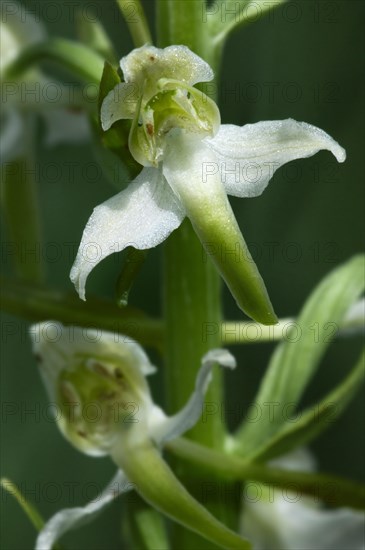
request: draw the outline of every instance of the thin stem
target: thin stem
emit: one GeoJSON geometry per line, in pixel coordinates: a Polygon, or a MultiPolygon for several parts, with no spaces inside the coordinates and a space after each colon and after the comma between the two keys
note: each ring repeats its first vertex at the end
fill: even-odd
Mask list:
{"type": "Polygon", "coordinates": [[[58,39],[50,39],[49,41],[37,44],[26,49],[7,67],[6,75],[6,79],[16,78],[31,67],[40,61],[47,60],[51,60],[74,73],[78,77],[92,83],[99,85],[104,65],[104,59],[98,54],[89,48],[77,42],[69,40],[57,38],[58,39]]]}
{"type": "Polygon", "coordinates": [[[45,278],[45,264],[42,257],[37,257],[37,250],[41,245],[41,235],[40,212],[38,201],[38,192],[33,155],[34,131],[34,117],[29,113],[23,117],[23,127],[24,153],[22,157],[14,161],[4,164],[2,172],[2,193],[1,200],[7,232],[7,247],[12,258],[14,270],[19,279],[31,283],[42,283],[45,278]],[[28,251],[31,258],[24,258],[24,250],[28,251]]]}
{"type": "Polygon", "coordinates": [[[152,38],[146,17],[141,2],[138,0],[117,0],[118,5],[122,13],[131,34],[133,42],[135,47],[140,47],[147,43],[152,44],[152,38]]]}
{"type": "Polygon", "coordinates": [[[208,448],[186,439],[181,438],[167,443],[165,448],[175,455],[188,462],[197,465],[227,481],[245,481],[249,480],[270,485],[293,492],[313,496],[332,506],[347,506],[357,509],[365,509],[365,485],[335,476],[326,474],[291,471],[268,467],[260,464],[249,463],[242,459],[208,448]]]}
{"type": "Polygon", "coordinates": [[[73,294],[68,294],[55,290],[48,290],[33,286],[11,281],[1,280],[2,293],[1,300],[1,308],[8,313],[30,320],[33,322],[48,319],[56,319],[64,323],[79,326],[99,328],[132,337],[144,345],[153,347],[160,351],[163,346],[163,326],[160,321],[143,316],[139,310],[127,307],[122,310],[110,302],[91,298],[87,302],[83,302],[73,294]]]}
{"type": "MultiPolygon", "coordinates": [[[[295,318],[285,318],[280,320],[276,325],[266,326],[255,322],[223,321],[220,326],[208,325],[206,332],[206,338],[210,340],[210,334],[219,331],[222,345],[228,345],[249,344],[274,342],[287,339],[290,333],[290,329],[294,327],[301,329],[295,318]]],[[[355,335],[363,333],[364,329],[364,316],[360,314],[357,318],[346,318],[336,332],[337,336],[342,337],[355,335]]]]}

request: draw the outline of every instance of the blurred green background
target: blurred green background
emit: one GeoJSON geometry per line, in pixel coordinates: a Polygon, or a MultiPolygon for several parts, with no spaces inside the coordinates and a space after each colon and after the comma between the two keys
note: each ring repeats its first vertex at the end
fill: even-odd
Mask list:
{"type": "MultiPolygon", "coordinates": [[[[295,315],[311,290],[324,275],[362,249],[364,202],[364,120],[363,37],[364,1],[305,1],[291,2],[234,34],[229,40],[224,53],[221,84],[219,88],[222,122],[240,125],[261,120],[293,118],[321,127],[347,149],[348,160],[339,166],[329,152],[322,152],[310,159],[293,162],[277,172],[264,195],[255,199],[231,199],[239,223],[262,273],[277,313],[281,317],[295,315]]],[[[1,379],[2,416],[1,474],[18,483],[47,518],[63,506],[80,505],[96,495],[115,469],[108,459],[94,459],[81,455],[64,440],[47,414],[47,400],[30,349],[26,321],[3,314],[1,379]]],[[[49,252],[48,283],[55,287],[72,291],[68,274],[74,258],[68,243],[78,244],[85,224],[94,206],[114,194],[115,190],[101,174],[86,176],[88,163],[94,163],[91,149],[87,146],[58,146],[49,150],[42,146],[43,126],[39,123],[39,172],[37,176],[41,205],[44,251],[49,252]],[[47,168],[54,164],[59,167],[59,177],[47,178],[47,168]],[[66,163],[75,163],[74,177],[70,177],[66,163]],[[50,243],[55,243],[61,253],[54,257],[50,243]]],[[[364,478],[364,409],[362,388],[343,416],[312,447],[323,469],[355,479],[364,478]]],[[[71,1],[68,8],[61,0],[23,3],[27,8],[41,15],[51,36],[75,37],[71,6],[99,16],[121,57],[133,47],[127,29],[113,1],[71,1]]],[[[269,343],[232,347],[240,367],[227,377],[228,420],[232,426],[238,423],[247,404],[251,401],[274,346],[269,343]]],[[[306,394],[305,402],[310,403],[339,381],[352,366],[360,348],[361,337],[338,341],[332,345],[318,374],[306,394]]],[[[94,523],[65,537],[66,548],[121,548],[119,537],[120,516],[124,501],[120,499],[94,523]]],[[[161,314],[161,249],[151,251],[129,301],[155,317],[161,314]]],[[[24,550],[33,547],[35,531],[12,498],[2,492],[1,545],[4,550],[24,550]]],[[[88,291],[113,298],[114,282],[120,270],[121,258],[116,255],[103,262],[90,277],[88,291]]],[[[241,319],[240,313],[224,288],[225,316],[229,319],[241,319]]],[[[152,382],[154,395],[162,402],[162,377],[158,373],[152,382]]],[[[144,1],[149,21],[154,21],[154,1],[144,1]]],[[[3,254],[4,272],[9,271],[9,258],[3,254]]],[[[163,362],[152,351],[151,356],[159,365],[163,362]]]]}

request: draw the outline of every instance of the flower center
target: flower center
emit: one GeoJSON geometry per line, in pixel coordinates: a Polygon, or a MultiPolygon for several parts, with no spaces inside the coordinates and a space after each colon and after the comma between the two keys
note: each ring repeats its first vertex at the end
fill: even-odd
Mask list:
{"type": "Polygon", "coordinates": [[[77,448],[88,454],[98,455],[107,453],[124,430],[130,428],[138,419],[136,415],[140,407],[141,399],[137,392],[123,372],[123,366],[103,360],[78,358],[75,364],[61,372],[58,384],[58,400],[60,407],[60,426],[63,432],[77,448]]]}
{"type": "Polygon", "coordinates": [[[218,130],[220,123],[220,115],[216,104],[202,92],[180,81],[162,78],[157,82],[158,92],[145,102],[142,93],[130,134],[129,141],[129,147],[132,155],[139,163],[145,166],[157,166],[162,159],[165,145],[165,138],[169,131],[175,128],[183,129],[189,133],[199,135],[203,138],[208,136],[213,137],[218,130]]]}

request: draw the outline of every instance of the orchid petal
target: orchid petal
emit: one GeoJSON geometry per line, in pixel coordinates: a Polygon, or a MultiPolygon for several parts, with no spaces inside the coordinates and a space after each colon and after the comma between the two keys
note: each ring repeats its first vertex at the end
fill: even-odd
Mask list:
{"type": "MultiPolygon", "coordinates": [[[[254,501],[246,501],[241,520],[242,533],[253,540],[253,550],[275,550],[279,548],[283,550],[341,550],[346,547],[355,550],[364,550],[365,536],[365,516],[363,512],[342,508],[331,510],[322,509],[317,499],[302,495],[295,492],[276,490],[272,493],[268,493],[269,498],[265,500],[265,489],[263,486],[261,499],[254,501]]],[[[315,471],[316,461],[306,449],[302,448],[296,450],[270,462],[270,466],[287,470],[302,471],[315,471]]]]}
{"type": "Polygon", "coordinates": [[[210,165],[217,165],[217,158],[210,147],[196,135],[187,133],[182,130],[174,129],[167,134],[164,153],[163,172],[169,184],[184,206],[196,232],[207,252],[216,265],[240,308],[255,320],[264,324],[275,324],[277,320],[262,279],[245,243],[224,190],[218,170],[210,171],[210,165]]]}
{"type": "Polygon", "coordinates": [[[121,59],[120,65],[126,82],[132,82],[140,86],[145,85],[144,92],[147,96],[151,96],[156,89],[156,84],[159,79],[164,78],[179,80],[191,86],[199,82],[204,82],[211,81],[214,77],[214,73],[208,64],[184,45],[174,45],[161,49],[148,45],[135,49],[129,54],[121,59]]]}
{"type": "Polygon", "coordinates": [[[183,408],[178,413],[171,417],[164,418],[160,416],[158,424],[152,427],[152,437],[157,444],[161,446],[164,442],[178,437],[193,427],[201,416],[205,394],[211,380],[211,372],[214,365],[218,364],[223,367],[233,369],[237,366],[234,358],[226,349],[212,349],[202,359],[202,363],[197,375],[195,389],[189,400],[183,408]]]}
{"type": "Polygon", "coordinates": [[[106,96],[102,102],[101,111],[101,124],[104,131],[108,130],[116,121],[123,119],[133,119],[137,110],[139,96],[141,92],[138,88],[138,86],[132,83],[125,83],[123,82],[114,87],[106,96]]]}
{"type": "Polygon", "coordinates": [[[283,550],[341,550],[345,548],[351,548],[351,550],[364,550],[364,539],[365,517],[363,513],[346,508],[331,510],[325,510],[309,505],[306,498],[295,501],[297,497],[296,492],[284,498],[278,491],[274,491],[273,502],[263,502],[247,503],[243,514],[242,532],[254,542],[254,550],[275,550],[279,548],[283,550]]]}
{"type": "MultiPolygon", "coordinates": [[[[254,197],[260,195],[265,189],[276,170],[281,166],[295,159],[310,157],[323,149],[331,151],[339,162],[344,162],[346,155],[345,150],[323,130],[309,124],[291,119],[280,121],[264,121],[239,127],[232,125],[222,125],[216,136],[211,139],[206,138],[205,142],[215,152],[223,184],[227,193],[239,197],[254,197]]],[[[212,166],[212,170],[216,167],[212,166]]]]}
{"type": "Polygon", "coordinates": [[[130,490],[134,489],[134,485],[130,483],[124,473],[119,469],[117,473],[100,495],[83,507],[70,508],[59,511],[47,522],[39,534],[36,543],[36,550],[51,550],[55,542],[63,535],[70,530],[83,525],[93,520],[102,510],[106,506],[114,500],[119,495],[130,490]]]}
{"type": "Polygon", "coordinates": [[[104,203],[95,208],[85,228],[77,256],[71,271],[70,276],[81,298],[85,300],[85,286],[88,275],[100,261],[114,252],[121,251],[129,246],[139,249],[148,249],[156,246],[165,240],[173,230],[179,227],[185,215],[182,207],[159,170],[154,168],[145,168],[127,188],[104,203]]]}
{"type": "Polygon", "coordinates": [[[155,373],[157,368],[150,363],[149,359],[141,346],[131,338],[120,334],[89,328],[84,328],[72,326],[64,326],[59,321],[49,320],[32,325],[29,330],[29,334],[32,341],[33,352],[39,363],[39,368],[51,402],[55,402],[57,398],[56,385],[61,372],[76,360],[75,358],[84,355],[101,362],[114,359],[123,363],[124,368],[133,369],[139,378],[155,373]]]}

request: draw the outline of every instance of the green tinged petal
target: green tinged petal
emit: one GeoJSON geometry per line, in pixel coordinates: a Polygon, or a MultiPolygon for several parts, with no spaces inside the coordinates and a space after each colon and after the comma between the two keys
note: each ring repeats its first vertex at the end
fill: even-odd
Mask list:
{"type": "Polygon", "coordinates": [[[125,443],[121,443],[113,448],[111,455],[116,464],[123,469],[130,481],[134,483],[139,494],[152,506],[172,519],[223,548],[230,549],[250,550],[250,543],[226,527],[216,519],[197,501],[188,493],[175,476],[154,445],[147,440],[137,445],[133,444],[130,453],[125,443]]]}
{"type": "Polygon", "coordinates": [[[277,320],[263,281],[248,249],[234,216],[218,172],[207,177],[206,169],[217,161],[210,148],[192,134],[175,130],[166,137],[167,143],[164,154],[163,172],[169,184],[182,203],[191,222],[206,251],[214,262],[240,308],[248,315],[262,324],[275,324],[277,320]]]}

